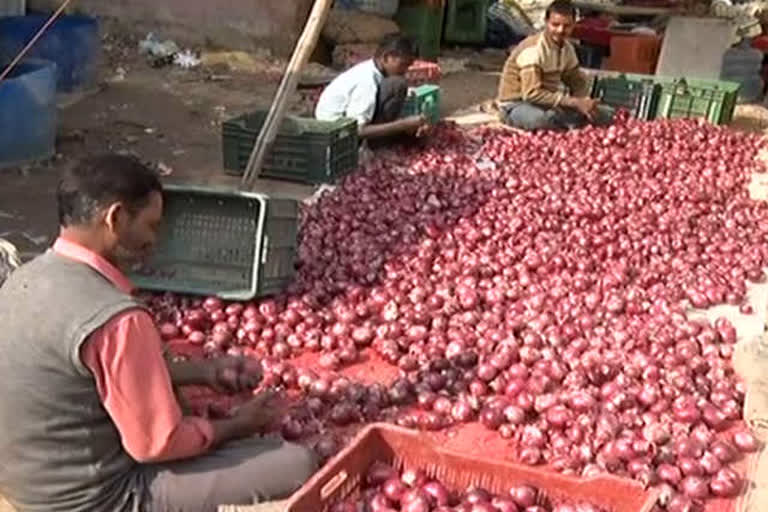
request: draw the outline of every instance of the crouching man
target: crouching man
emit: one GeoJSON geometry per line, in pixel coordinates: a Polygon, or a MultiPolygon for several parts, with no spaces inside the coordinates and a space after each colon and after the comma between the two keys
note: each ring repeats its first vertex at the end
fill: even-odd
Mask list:
{"type": "Polygon", "coordinates": [[[312,474],[316,467],[313,455],[305,449],[276,438],[254,437],[255,433],[271,423],[276,415],[266,394],[259,395],[239,409],[232,418],[215,420],[183,415],[172,386],[202,385],[235,392],[254,387],[261,379],[260,367],[234,357],[166,364],[161,338],[150,312],[131,295],[131,284],[122,270],[147,255],[155,243],[163,212],[162,186],[155,173],[133,158],[111,155],[91,159],[64,173],[57,190],[60,233],[51,250],[15,270],[0,289],[0,373],[3,377],[0,398],[0,492],[20,512],[215,512],[220,504],[240,505],[289,496],[312,474]],[[235,372],[238,379],[222,378],[235,372]]]}
{"type": "Polygon", "coordinates": [[[418,115],[400,118],[408,91],[408,86],[405,74],[414,60],[415,52],[412,41],[405,36],[391,35],[381,41],[373,58],[359,63],[335,78],[321,94],[315,112],[315,118],[324,121],[333,121],[343,118],[351,118],[357,120],[360,138],[368,140],[370,146],[378,147],[391,143],[406,142],[410,139],[424,134],[430,129],[425,117],[418,115]]]}
{"type": "Polygon", "coordinates": [[[526,38],[512,51],[504,66],[500,80],[496,104],[507,125],[526,130],[564,130],[581,127],[587,124],[606,125],[612,123],[613,109],[589,97],[590,82],[581,69],[574,47],[568,40],[575,23],[576,10],[568,0],[555,0],[546,10],[546,25],[544,31],[526,38]]]}

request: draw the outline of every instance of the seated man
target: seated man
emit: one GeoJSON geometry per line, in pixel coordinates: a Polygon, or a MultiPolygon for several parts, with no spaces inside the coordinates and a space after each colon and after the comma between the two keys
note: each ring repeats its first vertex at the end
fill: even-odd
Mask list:
{"type": "Polygon", "coordinates": [[[318,120],[334,121],[343,117],[357,119],[360,137],[365,139],[394,140],[395,136],[409,135],[420,135],[428,129],[424,116],[415,116],[399,119],[407,96],[408,86],[404,75],[414,60],[415,53],[412,42],[404,36],[392,35],[381,41],[373,58],[357,64],[334,79],[322,93],[316,107],[315,115],[318,120]]]}
{"type": "Polygon", "coordinates": [[[153,248],[162,219],[163,199],[161,184],[155,173],[133,158],[110,155],[88,160],[65,172],[58,186],[59,237],[49,251],[13,271],[0,289],[0,344],[4,392],[0,393],[0,493],[20,512],[93,511],[126,512],[215,512],[220,504],[242,505],[289,496],[316,470],[315,458],[307,449],[275,439],[253,435],[274,420],[275,412],[264,392],[243,405],[231,418],[214,420],[184,415],[174,394],[174,386],[199,385],[239,392],[255,386],[261,378],[260,365],[229,357],[199,361],[165,362],[161,338],[150,311],[131,294],[131,284],[120,268],[128,268],[153,248]]]}
{"type": "Polygon", "coordinates": [[[551,129],[560,130],[580,127],[588,123],[602,125],[611,123],[614,110],[589,97],[589,81],[580,68],[575,49],[568,40],[575,23],[575,7],[567,0],[555,0],[547,9],[545,14],[546,26],[543,32],[531,36],[522,41],[510,54],[503,69],[496,103],[506,124],[526,130],[551,129]]]}

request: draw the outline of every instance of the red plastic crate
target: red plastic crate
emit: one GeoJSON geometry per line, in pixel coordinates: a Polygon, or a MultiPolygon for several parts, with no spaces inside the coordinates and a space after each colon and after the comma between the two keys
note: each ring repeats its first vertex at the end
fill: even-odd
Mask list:
{"type": "Polygon", "coordinates": [[[427,84],[439,84],[441,77],[441,68],[437,63],[421,60],[415,60],[406,73],[406,78],[410,87],[415,87],[427,84]]]}
{"type": "Polygon", "coordinates": [[[442,449],[427,440],[421,433],[386,424],[374,424],[364,430],[344,449],[330,461],[289,500],[284,512],[326,512],[337,502],[358,497],[365,474],[374,461],[390,462],[397,468],[421,468],[432,478],[437,478],[454,490],[462,490],[474,485],[481,486],[494,493],[504,495],[513,484],[528,484],[537,487],[554,503],[578,501],[590,502],[614,512],[650,512],[659,497],[657,491],[645,490],[637,483],[608,475],[586,479],[575,478],[530,467],[478,457],[471,457],[442,449]]]}

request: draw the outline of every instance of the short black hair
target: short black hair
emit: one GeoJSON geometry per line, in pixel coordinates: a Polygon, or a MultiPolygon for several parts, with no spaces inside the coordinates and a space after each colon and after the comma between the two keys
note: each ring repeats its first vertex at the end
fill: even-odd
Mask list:
{"type": "Polygon", "coordinates": [[[137,158],[115,154],[105,154],[84,159],[74,166],[64,171],[58,184],[57,195],[59,222],[61,226],[86,225],[93,221],[101,210],[118,201],[123,202],[131,212],[136,212],[148,204],[152,191],[162,192],[162,185],[156,172],[144,164],[137,158]]]}
{"type": "Polygon", "coordinates": [[[415,58],[416,52],[413,40],[406,36],[401,34],[391,34],[384,37],[380,42],[375,53],[375,57],[379,58],[387,55],[391,55],[399,57],[411,58],[415,58]]]}
{"type": "Polygon", "coordinates": [[[545,14],[545,19],[549,19],[549,18],[552,13],[556,13],[565,16],[569,16],[575,19],[577,11],[575,7],[570,0],[554,0],[547,8],[545,14]]]}

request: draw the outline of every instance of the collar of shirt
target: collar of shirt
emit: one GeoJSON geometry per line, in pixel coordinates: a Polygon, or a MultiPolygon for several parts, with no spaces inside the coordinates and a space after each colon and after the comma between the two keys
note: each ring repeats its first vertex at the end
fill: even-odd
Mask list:
{"type": "Polygon", "coordinates": [[[374,76],[377,83],[380,83],[384,76],[383,72],[378,68],[374,59],[370,59],[369,62],[374,76]]]}
{"type": "Polygon", "coordinates": [[[131,294],[134,288],[129,279],[117,268],[101,256],[87,248],[75,242],[59,237],[53,245],[53,251],[60,255],[87,265],[97,271],[108,280],[117,288],[127,294],[131,294]]]}
{"type": "Polygon", "coordinates": [[[549,37],[545,31],[541,33],[541,43],[544,49],[548,52],[552,52],[556,54],[561,53],[565,49],[566,45],[565,43],[559,44],[554,41],[549,37]]]}

